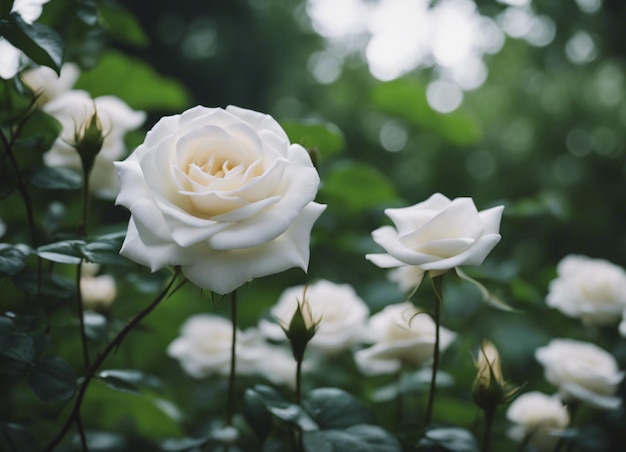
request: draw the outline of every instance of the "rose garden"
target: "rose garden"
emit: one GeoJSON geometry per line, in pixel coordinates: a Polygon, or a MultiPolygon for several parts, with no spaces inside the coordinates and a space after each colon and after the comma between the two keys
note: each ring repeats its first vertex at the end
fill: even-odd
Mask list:
{"type": "Polygon", "coordinates": [[[613,21],[610,2],[576,0],[576,15],[523,0],[414,2],[296,1],[237,2],[238,6],[155,3],[154,8],[106,0],[12,0],[0,6],[0,451],[201,451],[620,451],[624,445],[626,344],[626,238],[624,226],[624,67],[613,31],[601,34],[602,24],[613,21]],[[427,18],[400,46],[382,47],[402,30],[402,17],[427,18]],[[471,34],[458,24],[475,24],[471,34]],[[569,23],[581,29],[567,35],[569,23]]]}

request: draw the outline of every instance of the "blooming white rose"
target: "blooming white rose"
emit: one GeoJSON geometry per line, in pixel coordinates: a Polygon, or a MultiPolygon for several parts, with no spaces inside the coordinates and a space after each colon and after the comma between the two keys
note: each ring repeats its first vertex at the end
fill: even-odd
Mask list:
{"type": "MultiPolygon", "coordinates": [[[[310,328],[316,322],[318,326],[316,333],[310,341],[310,346],[326,353],[335,353],[348,348],[363,341],[365,326],[369,313],[369,309],[365,303],[356,293],[352,286],[345,284],[338,284],[325,280],[320,280],[306,287],[306,300],[309,307],[302,310],[306,326],[310,328]]],[[[282,326],[288,326],[296,310],[298,303],[303,301],[305,286],[295,286],[285,290],[271,310],[272,315],[282,326]]],[[[286,340],[285,333],[278,324],[264,320],[260,321],[259,328],[266,336],[274,340],[286,340]]]]}
{"type": "Polygon", "coordinates": [[[565,429],[569,425],[570,419],[567,409],[558,397],[549,396],[539,392],[533,391],[521,395],[514,400],[509,407],[506,414],[507,418],[516,425],[509,429],[507,433],[511,439],[521,442],[528,438],[528,443],[541,451],[550,451],[554,449],[559,439],[555,434],[565,429]]]}
{"type": "MultiPolygon", "coordinates": [[[[355,352],[355,361],[362,372],[369,375],[392,373],[397,372],[404,364],[417,367],[428,364],[434,356],[435,345],[436,325],[430,315],[418,309],[409,302],[405,302],[387,306],[369,319],[368,328],[373,346],[355,352]]],[[[457,335],[444,327],[440,327],[440,351],[444,351],[449,346],[457,335]]]]}
{"type": "Polygon", "coordinates": [[[23,81],[32,91],[38,95],[37,104],[42,106],[66,92],[71,90],[80,75],[80,71],[77,65],[72,63],[67,63],[62,66],[59,76],[53,69],[45,66],[41,66],[24,72],[20,75],[23,81]]]}
{"type": "Polygon", "coordinates": [[[113,163],[123,157],[126,150],[124,139],[126,133],[139,127],[145,121],[145,112],[134,111],[125,103],[117,97],[111,96],[103,96],[92,99],[86,91],[72,90],[64,93],[47,103],[41,109],[55,118],[62,124],[62,131],[50,150],[44,156],[44,161],[47,166],[68,168],[81,171],[81,159],[75,148],[70,143],[75,143],[77,130],[81,136],[85,126],[95,113],[101,124],[104,137],[102,148],[96,157],[89,181],[91,190],[102,197],[113,198],[118,194],[120,185],[113,163]]]}
{"type": "Polygon", "coordinates": [[[452,200],[437,192],[427,200],[409,207],[396,209],[386,209],[385,214],[390,217],[396,227],[384,226],[372,232],[373,239],[386,250],[388,254],[369,254],[365,257],[381,268],[403,267],[408,265],[418,267],[422,272],[427,271],[443,272],[462,265],[480,265],[488,254],[500,240],[499,228],[503,206],[499,206],[479,212],[471,198],[457,198],[452,200]]]}
{"type": "Polygon", "coordinates": [[[300,267],[306,271],[308,265],[310,232],[313,224],[326,207],[313,202],[319,183],[319,177],[306,150],[300,145],[290,144],[287,135],[271,116],[231,106],[226,109],[197,106],[181,114],[162,118],[148,134],[145,141],[123,162],[116,164],[123,186],[116,202],[130,209],[131,218],[121,253],[133,261],[148,266],[154,271],[168,265],[180,265],[186,277],[195,284],[221,294],[230,292],[254,278],[277,273],[292,267],[300,267]]]}
{"type": "Polygon", "coordinates": [[[626,272],[621,268],[603,259],[593,259],[585,256],[569,255],[559,262],[557,269],[557,278],[552,281],[549,286],[549,292],[546,300],[548,305],[558,309],[566,315],[575,318],[580,318],[585,325],[603,325],[617,321],[626,307],[626,272]]]}
{"type": "MultiPolygon", "coordinates": [[[[24,54],[2,37],[0,37],[0,78],[7,79],[13,78],[20,68],[20,60],[24,54]]],[[[24,22],[31,24],[39,18],[42,12],[42,5],[50,0],[15,0],[11,9],[11,13],[15,13],[19,14],[24,22]]]]}
{"type": "MultiPolygon", "coordinates": [[[[181,327],[180,336],[168,345],[167,354],[178,361],[183,369],[191,376],[197,378],[202,378],[212,375],[227,376],[230,372],[232,337],[232,322],[224,318],[208,314],[198,314],[188,318],[181,327]]],[[[258,358],[263,355],[262,345],[258,341],[258,334],[251,332],[242,332],[237,329],[236,350],[236,372],[241,375],[249,375],[258,372],[258,358]]]]}
{"type": "Polygon", "coordinates": [[[622,400],[614,396],[623,377],[624,373],[619,371],[618,364],[612,355],[594,344],[568,339],[553,339],[549,344],[536,350],[535,357],[544,367],[545,378],[551,383],[557,386],[561,397],[566,401],[574,399],[600,409],[618,409],[622,400]]]}
{"type": "Polygon", "coordinates": [[[80,288],[82,304],[85,308],[97,311],[108,309],[115,299],[117,295],[117,288],[115,279],[110,275],[97,275],[100,268],[99,264],[87,263],[82,263],[81,268],[80,288]]]}

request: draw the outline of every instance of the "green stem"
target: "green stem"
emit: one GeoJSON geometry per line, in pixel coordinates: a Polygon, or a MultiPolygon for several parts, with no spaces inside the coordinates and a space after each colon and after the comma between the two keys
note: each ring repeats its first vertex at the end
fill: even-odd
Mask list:
{"type": "Polygon", "coordinates": [[[485,417],[485,426],[483,434],[483,452],[490,452],[490,445],[491,433],[493,425],[495,411],[492,409],[484,409],[485,417]]]}
{"type": "Polygon", "coordinates": [[[397,374],[397,388],[396,407],[397,425],[400,426],[402,422],[403,418],[404,410],[404,402],[403,381],[403,377],[404,373],[402,367],[397,374]]]}
{"type": "Polygon", "coordinates": [[[89,355],[87,338],[84,317],[83,304],[81,288],[82,266],[82,261],[77,266],[76,276],[77,304],[77,313],[79,321],[80,336],[81,340],[85,373],[89,367],[89,355]]]}
{"type": "Polygon", "coordinates": [[[166,297],[181,272],[177,269],[169,282],[160,294],[143,310],[138,313],[118,334],[97,357],[94,363],[88,369],[84,376],[83,381],[78,390],[74,405],[68,418],[59,432],[45,448],[43,452],[49,452],[54,450],[66,435],[70,427],[73,422],[80,422],[80,409],[87,390],[90,383],[95,376],[98,369],[113,350],[117,349],[125,338],[130,332],[137,325],[151,312],[155,309],[162,300],[166,297]]]}
{"type": "Polygon", "coordinates": [[[297,365],[296,366],[296,394],[295,392],[296,404],[300,405],[301,401],[301,374],[303,359],[301,359],[296,361],[297,365]]]}
{"type": "MultiPolygon", "coordinates": [[[[574,440],[564,438],[560,438],[556,446],[555,447],[554,452],[560,452],[565,446],[565,452],[571,451],[574,446],[574,440]]],[[[570,426],[573,425],[574,418],[577,412],[579,405],[579,401],[575,401],[567,403],[567,408],[569,412],[570,418],[570,426]]]]}
{"type": "Polygon", "coordinates": [[[234,413],[234,395],[235,385],[236,363],[236,350],[237,328],[237,304],[236,291],[231,292],[231,311],[232,331],[230,373],[229,373],[227,402],[226,419],[226,425],[231,426],[234,413]]]}
{"type": "Polygon", "coordinates": [[[440,310],[442,302],[442,293],[441,291],[443,274],[435,277],[431,277],[431,281],[435,296],[435,307],[434,311],[435,331],[435,340],[433,356],[432,377],[431,375],[430,389],[425,419],[425,425],[429,425],[431,423],[434,404],[436,385],[436,380],[439,363],[440,353],[440,310]]]}

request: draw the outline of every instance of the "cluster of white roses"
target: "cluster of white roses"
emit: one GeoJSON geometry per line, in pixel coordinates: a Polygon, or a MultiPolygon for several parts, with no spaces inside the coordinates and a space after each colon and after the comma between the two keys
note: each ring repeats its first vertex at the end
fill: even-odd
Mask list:
{"type": "MultiPolygon", "coordinates": [[[[623,402],[615,395],[625,374],[619,367],[613,355],[592,343],[564,338],[557,338],[536,350],[535,357],[543,366],[546,380],[557,387],[557,395],[550,396],[537,392],[531,392],[521,396],[511,404],[507,413],[508,418],[517,425],[508,432],[511,438],[521,441],[526,439],[539,450],[552,450],[559,439],[559,434],[569,425],[570,417],[564,404],[581,403],[594,408],[608,410],[618,409],[623,402]]],[[[597,326],[615,324],[622,318],[619,328],[622,335],[626,335],[626,272],[621,268],[605,260],[576,255],[568,255],[557,264],[557,277],[551,281],[546,301],[548,306],[556,308],[567,316],[580,319],[584,326],[597,326]]]]}
{"type": "Polygon", "coordinates": [[[126,153],[124,138],[127,133],[140,127],[145,121],[146,113],[133,110],[122,100],[114,96],[101,96],[93,98],[85,91],[72,89],[80,74],[78,66],[68,63],[63,66],[59,76],[51,69],[43,66],[23,72],[21,76],[24,83],[38,96],[37,103],[38,107],[59,121],[62,127],[61,133],[54,143],[51,149],[44,154],[44,162],[47,166],[68,168],[81,173],[81,159],[74,146],[78,138],[82,137],[91,118],[96,115],[104,136],[102,147],[96,158],[89,179],[89,189],[101,198],[112,199],[119,193],[120,183],[112,162],[122,159],[126,153]]]}

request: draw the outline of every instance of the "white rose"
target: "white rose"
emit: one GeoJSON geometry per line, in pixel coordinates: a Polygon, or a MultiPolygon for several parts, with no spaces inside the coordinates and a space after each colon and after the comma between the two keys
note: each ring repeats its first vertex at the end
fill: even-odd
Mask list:
{"type": "MultiPolygon", "coordinates": [[[[20,63],[23,53],[12,45],[4,38],[0,36],[0,78],[7,79],[13,78],[20,68],[20,63]]],[[[11,13],[15,13],[19,14],[24,22],[31,24],[40,17],[42,10],[42,5],[50,0],[15,0],[11,9],[11,13]]]]}
{"type": "MultiPolygon", "coordinates": [[[[419,367],[430,363],[434,355],[436,326],[430,315],[418,309],[408,302],[386,306],[383,310],[370,317],[368,324],[368,328],[373,346],[355,352],[355,361],[362,372],[368,375],[395,373],[404,365],[419,367]]],[[[444,351],[449,346],[457,335],[444,327],[440,327],[440,351],[444,351]]]]}
{"type": "Polygon", "coordinates": [[[38,95],[37,103],[40,107],[58,97],[72,88],[80,75],[80,71],[77,65],[71,63],[67,63],[62,66],[59,76],[53,69],[45,66],[41,66],[24,72],[20,75],[23,81],[34,93],[38,95]]]}
{"type": "Polygon", "coordinates": [[[124,162],[116,164],[122,183],[122,190],[116,202],[130,209],[131,217],[127,234],[121,253],[133,261],[148,266],[154,271],[168,265],[180,265],[185,276],[195,284],[221,294],[230,292],[252,279],[280,272],[293,267],[300,267],[306,271],[308,265],[310,232],[313,224],[326,207],[313,202],[319,183],[319,177],[306,150],[300,145],[290,144],[287,135],[271,116],[231,106],[226,109],[197,106],[179,115],[162,118],[147,135],[146,140],[124,162]]]}
{"type": "Polygon", "coordinates": [[[141,126],[145,119],[145,113],[131,110],[122,100],[113,96],[103,96],[93,99],[84,91],[72,90],[64,93],[47,103],[41,109],[55,118],[62,124],[62,131],[50,150],[44,156],[44,161],[46,165],[54,167],[64,167],[81,171],[81,160],[76,150],[69,143],[75,143],[77,128],[80,132],[89,119],[96,113],[105,136],[102,148],[95,160],[89,181],[91,190],[102,197],[113,198],[118,194],[120,185],[113,163],[123,157],[126,150],[124,139],[126,133],[141,126]]]}
{"type": "Polygon", "coordinates": [[[108,309],[115,299],[117,295],[117,288],[115,279],[110,275],[97,275],[100,267],[98,264],[87,263],[83,263],[81,267],[81,272],[80,287],[82,303],[85,308],[97,311],[108,309]]]}
{"type": "Polygon", "coordinates": [[[560,261],[557,267],[557,278],[551,281],[546,301],[549,306],[556,308],[568,316],[580,319],[586,325],[603,325],[617,321],[626,307],[626,272],[621,268],[605,260],[599,259],[593,259],[585,256],[571,255],[560,261]]]}
{"type": "Polygon", "coordinates": [[[612,355],[594,344],[567,339],[553,339],[549,344],[536,350],[535,357],[544,367],[545,378],[551,383],[557,386],[561,397],[566,401],[574,399],[600,409],[617,409],[621,404],[621,400],[614,396],[625,374],[619,371],[618,364],[612,355]]]}
{"type": "Polygon", "coordinates": [[[408,265],[418,267],[419,270],[441,272],[463,265],[480,265],[488,254],[500,240],[499,228],[503,205],[478,212],[472,198],[458,198],[451,200],[442,194],[436,193],[427,200],[406,208],[386,209],[385,214],[390,217],[396,227],[384,226],[372,232],[373,239],[389,254],[369,254],[365,257],[381,268],[403,267],[408,265]]]}
{"type": "MultiPolygon", "coordinates": [[[[362,342],[366,323],[369,313],[369,309],[365,303],[356,293],[352,286],[345,284],[337,284],[322,279],[306,287],[306,298],[308,305],[308,309],[302,309],[306,325],[309,329],[314,323],[318,324],[317,332],[310,341],[310,346],[325,353],[335,353],[346,349],[358,343],[362,342]]],[[[298,304],[303,302],[304,286],[296,286],[287,289],[282,293],[277,302],[271,310],[272,315],[282,326],[288,326],[296,310],[298,304]]],[[[274,340],[286,340],[286,335],[278,324],[263,320],[259,324],[260,330],[268,337],[274,340]]]]}
{"type": "MultiPolygon", "coordinates": [[[[187,319],[181,327],[180,336],[173,341],[168,347],[167,354],[178,361],[183,369],[191,376],[195,378],[202,378],[212,375],[227,376],[230,372],[232,337],[232,322],[224,318],[208,314],[197,314],[187,319]]],[[[237,330],[236,349],[236,373],[242,375],[249,375],[257,372],[258,355],[262,355],[262,349],[254,332],[250,333],[237,330]]]]}
{"type": "Polygon", "coordinates": [[[541,451],[550,451],[554,449],[560,438],[555,434],[564,430],[569,425],[570,419],[567,409],[558,397],[552,397],[536,391],[520,395],[509,407],[506,414],[507,418],[516,425],[507,431],[508,435],[511,439],[521,442],[528,440],[529,444],[541,451]]]}

